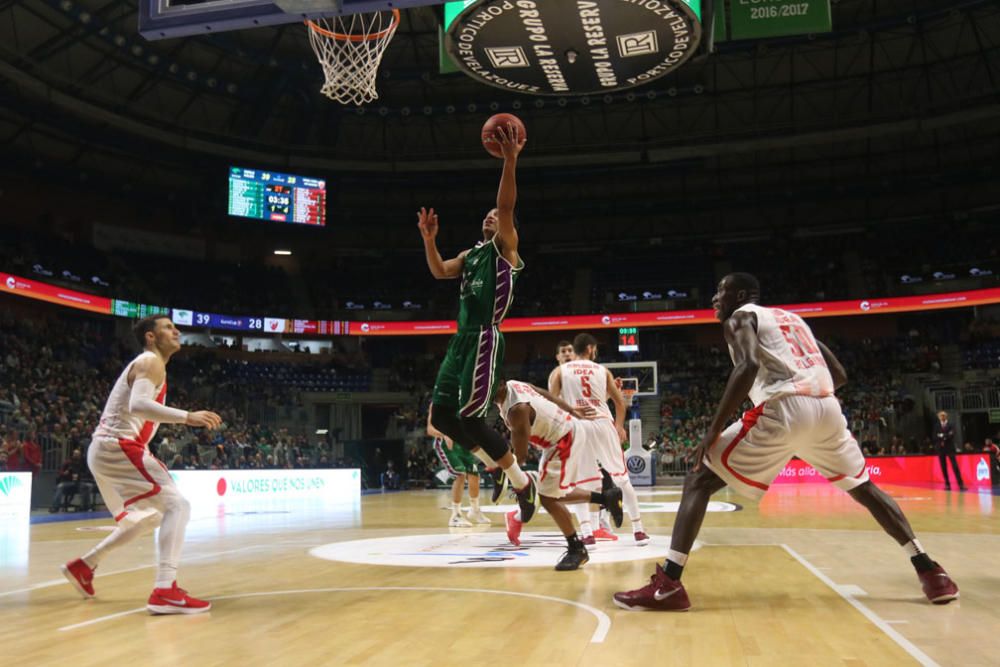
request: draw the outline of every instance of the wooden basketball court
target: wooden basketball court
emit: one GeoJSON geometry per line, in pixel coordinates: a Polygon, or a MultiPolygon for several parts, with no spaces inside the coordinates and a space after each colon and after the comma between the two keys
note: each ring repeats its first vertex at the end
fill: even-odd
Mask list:
{"type": "MultiPolygon", "coordinates": [[[[710,513],[684,578],[695,608],[682,614],[626,612],[610,603],[613,591],[641,586],[663,554],[674,513],[646,511],[643,520],[655,543],[640,550],[640,560],[600,563],[596,558],[578,572],[558,573],[547,567],[525,567],[518,550],[503,548],[502,514],[490,514],[494,525],[486,531],[447,528],[446,493],[418,491],[364,496],[359,507],[320,519],[295,517],[295,513],[220,515],[191,521],[179,584],[214,603],[210,614],[153,618],[143,608],[153,582],[153,539],[143,538],[108,557],[96,575],[97,599],[84,601],[61,577],[58,564],[81,554],[104,535],[110,519],[32,525],[26,551],[5,547],[2,571],[0,638],[9,664],[130,665],[464,665],[497,662],[533,665],[996,665],[1000,654],[1000,576],[996,573],[1000,541],[994,495],[887,486],[907,513],[930,555],[942,562],[961,587],[961,600],[940,608],[927,603],[905,554],[845,494],[825,485],[773,489],[759,505],[721,492],[714,500],[739,504],[742,511],[710,513]],[[352,552],[355,563],[316,557],[311,549],[348,541],[440,535],[443,546],[430,557],[436,566],[421,566],[428,549],[415,542],[366,542],[352,552]],[[469,540],[488,545],[479,556],[469,540]],[[397,566],[367,563],[396,558],[397,566]]],[[[551,520],[542,514],[529,526],[542,537],[524,549],[555,561],[561,551],[551,520]]],[[[639,490],[644,507],[663,510],[663,502],[679,500],[676,489],[639,490]]],[[[599,544],[596,551],[633,550],[625,521],[619,546],[599,544]]],[[[341,544],[319,552],[354,548],[341,544]]]]}

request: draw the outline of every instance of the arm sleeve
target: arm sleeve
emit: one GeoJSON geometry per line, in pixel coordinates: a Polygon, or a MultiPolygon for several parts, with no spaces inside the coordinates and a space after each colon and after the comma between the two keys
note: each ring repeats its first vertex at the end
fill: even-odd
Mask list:
{"type": "Polygon", "coordinates": [[[182,424],[186,422],[189,412],[162,405],[154,400],[155,392],[155,386],[148,378],[139,378],[134,381],[130,394],[129,405],[130,412],[144,419],[161,423],[169,423],[182,424]]]}

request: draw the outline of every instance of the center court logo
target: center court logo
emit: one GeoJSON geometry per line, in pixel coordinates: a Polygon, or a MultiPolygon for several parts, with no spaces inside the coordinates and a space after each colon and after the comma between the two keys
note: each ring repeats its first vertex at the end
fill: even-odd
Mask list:
{"type": "MultiPolygon", "coordinates": [[[[401,536],[332,543],[311,549],[309,555],[327,560],[353,563],[411,567],[492,568],[553,567],[566,549],[565,539],[557,530],[553,531],[522,533],[520,546],[512,546],[502,532],[474,532],[468,531],[445,534],[401,536]]],[[[650,548],[638,548],[630,538],[624,536],[616,542],[599,541],[598,546],[590,550],[590,563],[609,563],[644,560],[669,549],[669,536],[652,536],[650,548]]],[[[699,549],[702,543],[696,542],[694,549],[699,549]]]]}

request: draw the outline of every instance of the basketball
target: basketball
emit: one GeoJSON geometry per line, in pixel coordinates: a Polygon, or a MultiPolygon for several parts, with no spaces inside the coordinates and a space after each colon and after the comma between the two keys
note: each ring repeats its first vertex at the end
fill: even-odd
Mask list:
{"type": "Polygon", "coordinates": [[[526,138],[526,130],[522,121],[516,116],[506,113],[500,113],[492,116],[484,123],[481,133],[481,137],[483,145],[487,152],[494,157],[499,158],[503,157],[500,148],[499,138],[495,134],[498,127],[505,127],[509,124],[513,124],[517,127],[521,137],[526,138]]]}

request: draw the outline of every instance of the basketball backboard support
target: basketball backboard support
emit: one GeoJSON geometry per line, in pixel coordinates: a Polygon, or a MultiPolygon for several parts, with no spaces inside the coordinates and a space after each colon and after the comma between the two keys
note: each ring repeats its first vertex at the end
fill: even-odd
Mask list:
{"type": "Polygon", "coordinates": [[[656,361],[644,361],[640,362],[615,362],[601,364],[609,369],[615,378],[635,378],[638,382],[638,389],[635,394],[638,397],[658,396],[658,365],[656,361]]]}
{"type": "Polygon", "coordinates": [[[139,0],[139,33],[148,40],[210,34],[224,31],[245,29],[299,22],[322,17],[441,4],[444,0],[139,0]]]}

